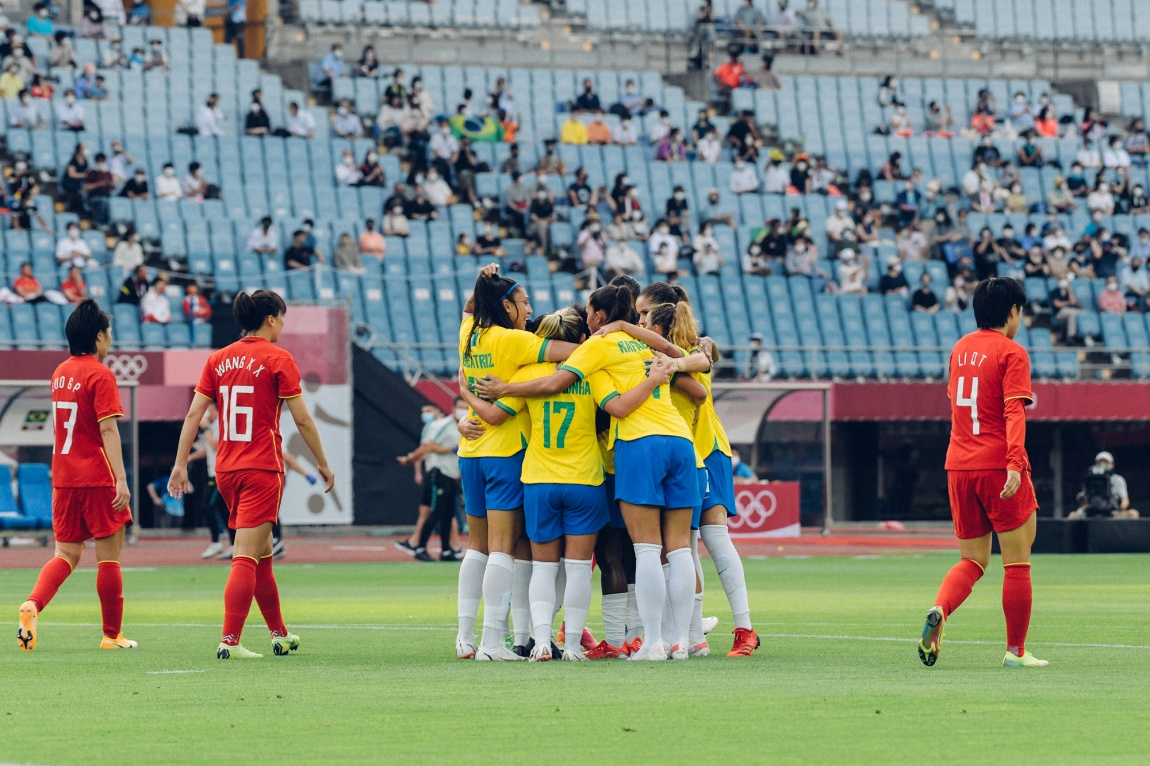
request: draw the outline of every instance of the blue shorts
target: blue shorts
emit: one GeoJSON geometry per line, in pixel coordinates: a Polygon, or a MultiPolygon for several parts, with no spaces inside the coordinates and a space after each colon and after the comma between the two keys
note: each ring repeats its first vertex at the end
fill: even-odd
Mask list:
{"type": "MultiPolygon", "coordinates": [[[[704,502],[709,492],[709,481],[707,468],[697,468],[697,479],[699,490],[699,496],[704,502]]],[[[692,507],[692,517],[691,530],[698,530],[700,525],[703,506],[704,505],[700,504],[692,507]]]]}
{"type": "Polygon", "coordinates": [[[701,500],[698,481],[694,448],[690,440],[682,437],[657,435],[644,437],[633,441],[618,440],[615,445],[616,499],[636,505],[654,506],[663,509],[690,509],[700,504],[701,500]]]}
{"type": "Polygon", "coordinates": [[[720,451],[715,449],[704,461],[708,475],[709,484],[706,493],[703,498],[702,507],[704,511],[716,506],[723,506],[726,510],[728,517],[738,516],[733,480],[733,474],[731,458],[720,451]]]}
{"type": "Polygon", "coordinates": [[[606,493],[609,515],[608,526],[618,529],[627,529],[619,507],[618,502],[615,498],[615,474],[606,472],[604,486],[606,493]]]}
{"type": "Polygon", "coordinates": [[[485,518],[489,510],[510,511],[522,508],[524,496],[521,478],[525,451],[509,457],[459,457],[459,466],[464,493],[465,511],[470,516],[485,518]]]}
{"type": "Polygon", "coordinates": [[[524,512],[527,536],[532,542],[543,543],[555,540],[565,535],[587,535],[597,533],[610,521],[604,485],[560,484],[525,484],[524,489],[524,512]]]}

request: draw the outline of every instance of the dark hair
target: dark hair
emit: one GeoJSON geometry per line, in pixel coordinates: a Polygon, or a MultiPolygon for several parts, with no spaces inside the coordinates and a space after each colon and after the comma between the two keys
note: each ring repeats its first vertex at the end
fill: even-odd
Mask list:
{"type": "Polygon", "coordinates": [[[285,314],[287,310],[284,300],[275,292],[260,289],[250,294],[241,291],[235,297],[233,304],[233,313],[241,328],[247,332],[254,332],[262,326],[266,318],[285,314]]]}
{"type": "Polygon", "coordinates": [[[1022,285],[1015,279],[1003,277],[995,277],[981,281],[975,291],[972,302],[977,326],[982,329],[996,329],[1005,325],[1013,307],[1025,307],[1027,300],[1022,285]]]}
{"type": "Polygon", "coordinates": [[[513,280],[497,275],[485,275],[481,274],[476,281],[472,298],[473,333],[469,335],[467,342],[467,351],[471,350],[476,334],[480,331],[496,326],[514,330],[514,324],[503,305],[503,301],[511,298],[516,290],[522,289],[520,285],[513,280]]]}
{"type": "Polygon", "coordinates": [[[632,299],[632,304],[638,298],[641,293],[641,286],[635,278],[627,274],[619,274],[612,279],[608,284],[627,289],[631,293],[632,299]]]}
{"type": "Polygon", "coordinates": [[[640,294],[653,304],[660,304],[665,303],[676,304],[682,301],[689,302],[689,298],[685,289],[679,285],[672,285],[666,282],[653,282],[646,287],[640,294]]]}
{"type": "Polygon", "coordinates": [[[86,299],[78,303],[66,322],[65,333],[68,340],[70,354],[75,355],[95,353],[98,333],[109,331],[111,324],[111,318],[101,310],[96,301],[91,299],[86,299]]]}
{"type": "Polygon", "coordinates": [[[593,312],[604,311],[605,315],[604,324],[616,321],[630,321],[634,313],[634,303],[630,291],[625,287],[613,285],[607,285],[596,290],[589,296],[588,309],[593,312]]]}

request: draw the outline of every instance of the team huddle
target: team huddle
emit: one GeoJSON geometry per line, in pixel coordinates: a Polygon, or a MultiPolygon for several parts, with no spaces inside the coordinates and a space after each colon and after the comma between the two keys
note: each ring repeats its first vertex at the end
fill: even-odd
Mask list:
{"type": "MultiPolygon", "coordinates": [[[[736,514],[730,444],[715,410],[710,375],[716,348],[698,333],[685,289],[659,281],[644,288],[627,276],[591,292],[586,308],[575,304],[528,323],[532,308],[525,288],[490,266],[481,271],[460,329],[460,390],[471,411],[460,423],[459,465],[471,538],[459,572],[456,657],[483,661],[673,660],[707,655],[715,618],[703,619],[703,572],[697,545],[702,538],[718,573],[732,613],[734,641],[727,656],[748,657],[761,645],[752,623],[742,563],[728,533],[727,518],[736,514]],[[596,642],[586,628],[594,562],[601,568],[603,639],[596,642]],[[486,608],[477,642],[475,625],[481,600],[486,608]],[[560,608],[565,619],[556,637],[551,634],[560,608]]],[[[1006,667],[1045,666],[1024,649],[1032,602],[1029,560],[1037,507],[1025,446],[1024,402],[1033,401],[1026,352],[1013,341],[1027,299],[1018,282],[996,277],[981,282],[972,300],[979,330],[961,339],[952,352],[949,387],[953,428],[946,466],[953,519],[962,559],[945,577],[917,647],[924,665],[936,664],[946,620],[968,595],[990,561],[992,532],[1000,538],[1004,565],[1003,604],[1007,628],[1006,667]]],[[[277,293],[237,294],[232,310],[245,336],[209,356],[182,429],[168,491],[177,499],[189,490],[186,466],[198,426],[212,403],[218,410],[217,486],[235,534],[218,659],[262,658],[239,643],[253,599],[270,631],[272,653],[283,656],[299,648],[300,637],[287,631],[272,566],[272,526],[278,517],[285,477],[279,423],[285,403],[330,492],[335,480],[301,393],[300,374],[292,355],[278,346],[288,309],[277,293]]],[[[123,600],[119,556],[132,511],[116,421],[123,413],[114,376],[103,363],[112,343],[110,318],[90,299],[74,309],[65,327],[71,356],[53,374],[53,526],[57,547],[19,611],[18,645],[26,652],[36,649],[39,615],[80,561],[87,540],[95,539],[105,649],[136,648],[122,633],[123,600]]]]}
{"type": "Polygon", "coordinates": [[[735,629],[731,656],[749,656],[760,644],[751,622],[742,565],[728,534],[726,519],[735,512],[730,445],[714,409],[709,378],[712,344],[700,344],[686,293],[681,287],[658,282],[643,288],[626,276],[591,293],[586,310],[577,304],[540,318],[529,331],[530,300],[525,288],[489,267],[481,273],[460,331],[461,393],[473,415],[460,424],[459,462],[471,538],[459,575],[457,657],[484,661],[523,660],[631,658],[637,660],[683,659],[709,653],[702,613],[702,569],[697,547],[700,535],[714,560],[731,605],[735,629]],[[595,643],[585,628],[590,607],[592,560],[601,567],[605,638],[595,643]],[[560,605],[564,611],[561,646],[552,644],[552,626],[560,605]],[[480,599],[485,605],[481,636],[477,644],[474,629],[480,599]],[[505,646],[509,611],[514,631],[512,648],[505,646]]]}

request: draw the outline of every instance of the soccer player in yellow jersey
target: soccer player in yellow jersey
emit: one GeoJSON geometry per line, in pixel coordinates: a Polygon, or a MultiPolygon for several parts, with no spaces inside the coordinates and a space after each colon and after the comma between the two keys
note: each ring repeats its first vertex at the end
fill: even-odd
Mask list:
{"type": "MultiPolygon", "coordinates": [[[[644,647],[631,659],[663,661],[677,638],[680,651],[672,653],[672,659],[687,659],[687,633],[693,602],[695,576],[690,551],[691,509],[701,501],[695,470],[694,450],[689,429],[671,403],[668,385],[661,385],[627,419],[612,418],[611,439],[615,447],[616,495],[636,551],[636,596],[644,627],[644,647]],[[665,644],[661,628],[663,604],[669,585],[675,628],[682,633],[665,644]],[[659,556],[665,548],[670,577],[664,579],[659,556]]],[[[600,370],[606,371],[618,390],[629,391],[647,378],[647,361],[655,357],[648,346],[621,332],[588,338],[554,374],[528,382],[507,383],[494,376],[475,382],[475,392],[491,401],[507,396],[535,397],[556,394],[600,370]]],[[[625,288],[609,285],[595,291],[589,298],[588,327],[592,333],[611,321],[629,318],[634,310],[632,296],[625,288]]],[[[686,360],[678,359],[675,365],[684,370],[686,360]]]]}
{"type": "MultiPolygon", "coordinates": [[[[528,424],[525,414],[485,430],[477,440],[461,440],[458,456],[470,531],[469,548],[460,567],[458,591],[458,629],[456,647],[458,658],[479,658],[473,630],[481,596],[485,604],[482,646],[484,659],[506,660],[526,659],[503,647],[504,621],[511,603],[515,566],[514,553],[523,528],[523,488],[521,476],[528,424]]],[[[460,330],[460,352],[462,371],[470,383],[488,374],[508,378],[525,365],[565,360],[575,348],[573,344],[541,338],[524,330],[531,308],[528,294],[520,284],[498,275],[493,267],[480,272],[473,294],[473,314],[464,317],[460,330]]],[[[531,567],[524,561],[523,608],[516,610],[516,628],[529,632],[530,615],[525,593],[531,567]]]]}
{"type": "MultiPolygon", "coordinates": [[[[604,488],[604,469],[595,429],[596,412],[599,406],[616,418],[625,418],[670,379],[671,361],[657,359],[647,379],[621,395],[606,372],[598,371],[558,393],[533,399],[503,398],[492,405],[465,393],[469,403],[488,424],[496,424],[526,408],[530,413],[532,429],[523,465],[526,531],[531,542],[533,564],[529,595],[535,636],[531,661],[552,660],[552,624],[556,609],[556,580],[561,566],[565,574],[564,601],[566,636],[562,659],[568,662],[586,660],[579,645],[590,607],[592,558],[598,533],[608,522],[608,508],[604,488]]],[[[536,331],[541,336],[581,342],[586,338],[585,317],[580,307],[571,307],[542,318],[536,331]]],[[[526,382],[546,377],[555,371],[555,363],[542,363],[521,368],[511,382],[526,382]]]]}

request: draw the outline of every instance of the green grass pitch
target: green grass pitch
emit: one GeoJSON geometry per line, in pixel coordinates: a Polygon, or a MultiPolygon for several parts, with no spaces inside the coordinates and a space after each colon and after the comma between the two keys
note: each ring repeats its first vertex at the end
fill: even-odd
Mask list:
{"type": "MultiPolygon", "coordinates": [[[[287,624],[302,636],[301,650],[291,657],[272,657],[257,610],[249,620],[243,644],[268,653],[262,661],[215,661],[226,568],[125,569],[125,634],[141,642],[138,651],[102,652],[93,569],[77,571],[44,614],[36,653],[19,653],[14,636],[16,611],[36,576],[33,570],[0,570],[0,591],[8,608],[0,627],[9,636],[0,657],[0,762],[47,764],[313,763],[960,763],[1147,763],[1150,725],[1150,580],[1145,556],[1050,556],[1035,558],[1035,614],[1028,647],[1051,666],[1032,670],[1002,669],[1004,623],[999,603],[1002,570],[997,558],[973,595],[950,621],[942,655],[934,669],[921,666],[914,648],[922,618],[953,555],[935,554],[920,557],[781,559],[747,561],[751,604],[764,647],[751,659],[727,659],[731,617],[709,560],[705,613],[721,617],[711,642],[718,656],[679,663],[485,664],[453,659],[456,568],[449,565],[277,565],[287,624]]],[[[591,628],[602,634],[597,598],[591,628]]]]}

